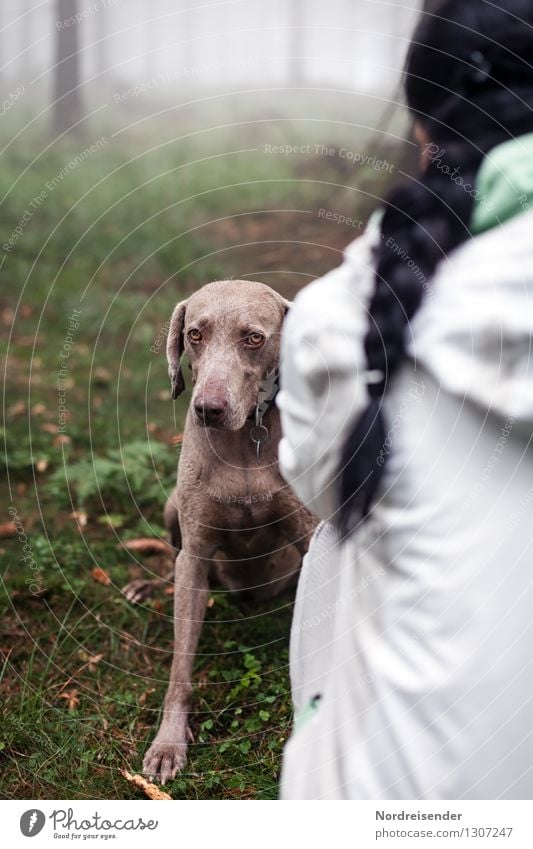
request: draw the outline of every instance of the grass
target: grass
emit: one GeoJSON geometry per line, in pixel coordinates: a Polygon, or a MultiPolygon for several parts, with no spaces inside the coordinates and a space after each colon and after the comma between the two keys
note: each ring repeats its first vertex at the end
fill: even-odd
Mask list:
{"type": "MultiPolygon", "coordinates": [[[[0,763],[1,798],[139,798],[139,793],[124,780],[119,770],[139,771],[143,753],[155,732],[168,675],[172,642],[172,598],[166,592],[144,605],[131,607],[120,593],[121,585],[147,571],[161,572],[162,559],[129,553],[120,543],[138,536],[162,536],[162,507],[175,475],[178,453],[174,437],[181,432],[189,393],[174,405],[170,401],[163,343],[164,325],[175,302],[205,282],[224,276],[250,276],[271,284],[287,295],[339,262],[341,248],[356,235],[351,228],[325,223],[316,212],[323,205],[344,213],[366,215],[369,200],[340,170],[336,158],[312,160],[265,156],[255,135],[226,130],[159,146],[103,126],[85,138],[52,144],[34,128],[13,144],[13,127],[3,130],[0,178],[3,244],[22,220],[21,233],[2,261],[0,305],[6,384],[2,496],[20,521],[25,536],[0,538],[2,639],[0,763]],[[107,140],[50,188],[46,185],[99,136],[107,140]],[[58,376],[63,382],[65,419],[59,420],[58,376]],[[69,319],[79,309],[78,328],[69,319]]],[[[282,747],[290,731],[291,715],[287,662],[292,600],[287,596],[260,608],[242,604],[224,592],[213,592],[196,662],[192,728],[195,738],[186,769],[168,788],[175,798],[276,799],[282,747]]],[[[272,141],[289,140],[292,129],[272,123],[272,141]]],[[[378,193],[386,175],[368,173],[373,192],[378,193]]]]}

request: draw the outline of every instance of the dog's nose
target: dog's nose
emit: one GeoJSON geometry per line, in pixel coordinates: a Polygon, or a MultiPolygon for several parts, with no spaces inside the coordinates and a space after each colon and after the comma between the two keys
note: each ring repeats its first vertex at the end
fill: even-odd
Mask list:
{"type": "Polygon", "coordinates": [[[199,399],[195,401],[194,406],[195,412],[198,420],[206,425],[214,425],[220,422],[226,410],[227,404],[223,398],[208,398],[204,399],[199,399]]]}

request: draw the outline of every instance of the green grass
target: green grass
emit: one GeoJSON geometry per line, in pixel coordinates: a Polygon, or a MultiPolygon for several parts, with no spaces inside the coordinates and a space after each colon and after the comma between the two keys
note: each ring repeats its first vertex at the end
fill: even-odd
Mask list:
{"type": "MultiPolygon", "coordinates": [[[[269,127],[214,131],[182,142],[147,143],[104,127],[79,140],[62,141],[43,151],[50,138],[34,129],[12,144],[13,128],[3,128],[0,179],[2,244],[30,207],[33,212],[1,266],[0,315],[7,392],[2,496],[20,517],[35,566],[28,566],[18,537],[0,539],[3,668],[1,672],[0,797],[6,798],[141,798],[119,773],[121,768],[139,772],[144,751],[155,732],[168,674],[172,641],[172,598],[164,593],[142,606],[131,607],[119,592],[122,585],[145,570],[162,571],[161,559],[135,556],[119,544],[130,538],[162,535],[162,507],[175,475],[178,453],[172,437],[181,431],[189,394],[171,404],[163,345],[156,341],[176,301],[212,278],[248,275],[272,284],[287,294],[340,261],[340,249],[356,235],[352,229],[325,224],[315,213],[320,206],[363,216],[368,210],[368,197],[341,187],[357,183],[338,172],[339,161],[265,157],[260,144],[301,139],[301,131],[273,121],[269,127]],[[68,419],[58,435],[58,374],[72,310],[81,310],[64,373],[68,419]],[[45,186],[77,154],[102,134],[108,141],[50,190],[45,186]],[[106,571],[112,583],[99,584],[91,573],[96,566],[106,571]],[[44,203],[33,209],[29,204],[45,189],[44,203]],[[36,570],[41,593],[30,592],[36,570]]],[[[288,596],[262,607],[241,604],[224,592],[213,592],[196,662],[192,728],[195,738],[185,772],[168,786],[174,798],[276,798],[282,746],[290,731],[291,713],[287,663],[292,600],[288,596]]],[[[377,194],[385,176],[367,173],[377,194]]]]}
{"type": "MultiPolygon", "coordinates": [[[[128,576],[128,558],[107,541],[91,540],[90,553],[74,532],[63,531],[52,547],[44,535],[33,539],[47,589],[41,598],[28,597],[21,577],[8,576],[13,615],[6,614],[11,626],[8,635],[12,649],[5,672],[1,738],[3,798],[134,798],[140,795],[123,780],[119,768],[138,771],[143,752],[154,733],[165,688],[172,640],[171,598],[167,596],[142,608],[131,608],[117,589],[128,576]],[[113,577],[113,586],[102,586],[91,580],[89,573],[93,561],[104,566],[113,577]],[[64,693],[76,696],[72,705],[64,693]]],[[[196,689],[191,724],[195,737],[186,771],[170,784],[174,798],[275,798],[280,753],[290,720],[286,673],[287,656],[286,637],[290,620],[289,600],[260,609],[235,605],[225,594],[216,593],[205,623],[195,670],[196,689]]]]}

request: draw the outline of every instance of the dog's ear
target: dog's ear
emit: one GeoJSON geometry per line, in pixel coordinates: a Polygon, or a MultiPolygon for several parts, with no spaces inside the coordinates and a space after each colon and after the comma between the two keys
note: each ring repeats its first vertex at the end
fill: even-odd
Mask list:
{"type": "Polygon", "coordinates": [[[286,299],[287,298],[280,297],[280,299],[284,312],[284,318],[289,310],[293,305],[293,302],[286,299]]]}
{"type": "Polygon", "coordinates": [[[175,308],[172,314],[167,340],[167,356],[169,375],[171,382],[172,399],[176,400],[185,388],[185,383],[180,363],[184,348],[184,340],[183,331],[187,300],[179,303],[175,308]]]}

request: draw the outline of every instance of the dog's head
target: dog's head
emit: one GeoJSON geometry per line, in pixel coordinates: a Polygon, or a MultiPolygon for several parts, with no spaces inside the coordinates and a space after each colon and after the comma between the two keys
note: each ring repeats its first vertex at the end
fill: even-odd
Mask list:
{"type": "Polygon", "coordinates": [[[230,431],[240,430],[255,409],[262,379],[277,366],[279,358],[280,333],[284,316],[291,304],[269,287],[260,283],[249,281],[228,280],[207,284],[189,298],[176,306],[172,315],[167,341],[167,354],[173,399],[177,398],[186,388],[181,365],[182,354],[187,354],[192,372],[193,392],[191,406],[196,425],[230,431]]]}

